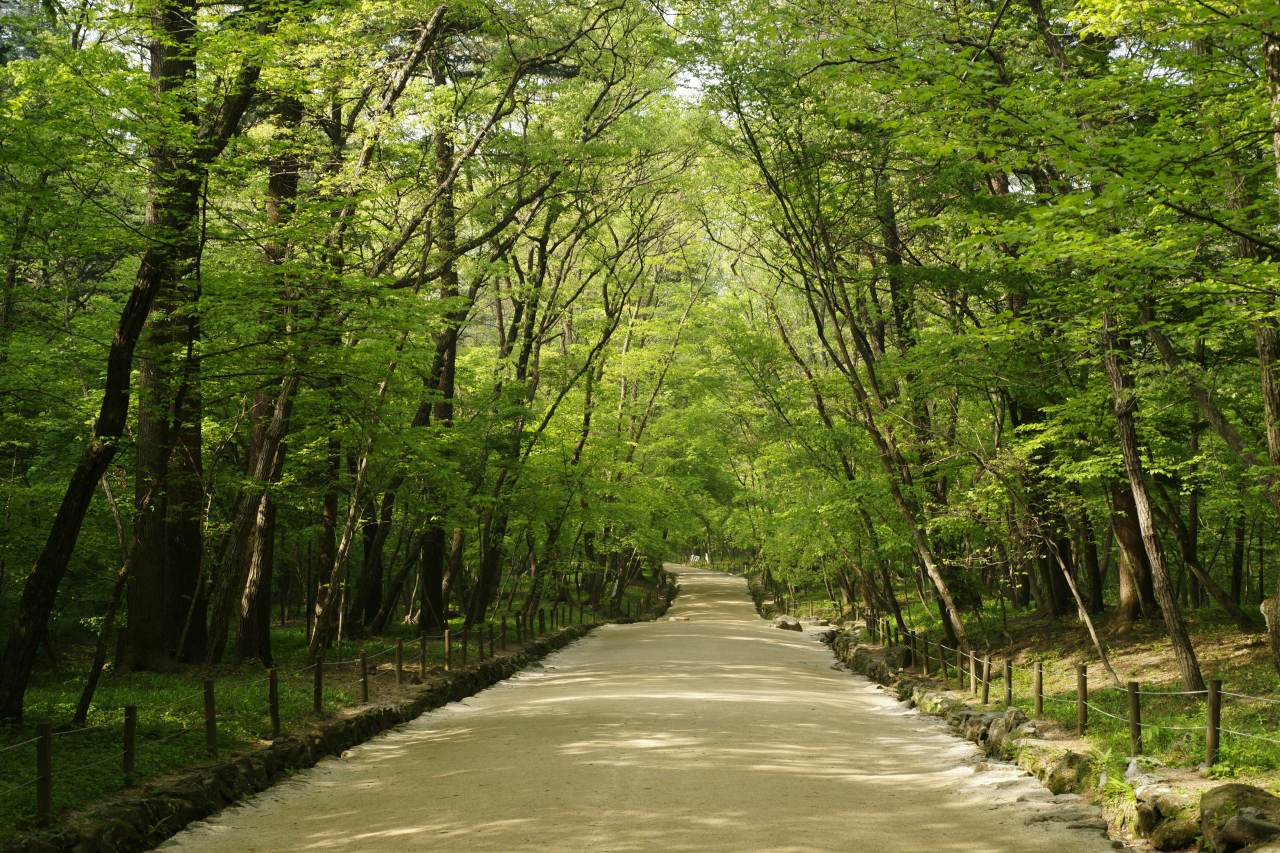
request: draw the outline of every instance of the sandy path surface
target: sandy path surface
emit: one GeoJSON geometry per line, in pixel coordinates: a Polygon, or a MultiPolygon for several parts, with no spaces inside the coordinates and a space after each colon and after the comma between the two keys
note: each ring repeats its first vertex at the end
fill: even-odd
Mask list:
{"type": "Polygon", "coordinates": [[[947,734],[942,725],[895,702],[866,680],[835,668],[832,652],[809,635],[774,630],[755,613],[742,578],[677,566],[683,586],[670,614],[690,620],[606,626],[516,677],[361,745],[179,834],[160,849],[195,853],[289,851],[733,851],[739,853],[829,850],[905,853],[925,851],[1087,853],[1112,849],[1098,830],[1071,829],[1060,821],[1026,823],[1071,808],[1043,803],[1049,794],[1032,779],[1011,770],[975,771],[975,749],[947,734]]]}

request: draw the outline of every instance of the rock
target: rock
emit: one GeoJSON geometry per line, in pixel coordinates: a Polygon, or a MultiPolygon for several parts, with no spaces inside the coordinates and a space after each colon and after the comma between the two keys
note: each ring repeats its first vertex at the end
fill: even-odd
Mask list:
{"type": "Polygon", "coordinates": [[[1054,801],[1058,803],[1080,802],[1084,799],[1079,794],[1070,793],[1066,794],[1059,794],[1054,797],[1054,801]]]}
{"type": "Polygon", "coordinates": [[[911,666],[914,662],[912,652],[909,646],[902,645],[895,645],[886,650],[885,655],[885,665],[891,670],[905,669],[911,666]]]}
{"type": "Polygon", "coordinates": [[[1151,804],[1154,798],[1161,794],[1169,792],[1169,787],[1162,785],[1148,785],[1139,786],[1134,789],[1135,799],[1140,802],[1151,804]]]}
{"type": "Polygon", "coordinates": [[[803,630],[800,622],[794,617],[786,615],[782,615],[775,618],[772,623],[772,627],[784,630],[796,631],[798,632],[803,630]]]}
{"type": "Polygon", "coordinates": [[[1160,815],[1149,802],[1138,802],[1135,807],[1136,815],[1134,826],[1134,834],[1143,838],[1151,837],[1160,824],[1160,815]]]}
{"type": "Polygon", "coordinates": [[[22,836],[4,847],[5,853],[61,853],[61,849],[57,846],[42,838],[35,836],[22,836]]]}
{"type": "Polygon", "coordinates": [[[991,724],[988,734],[988,750],[991,754],[1000,755],[1012,755],[1013,751],[1012,744],[1027,723],[1027,716],[1021,708],[1014,706],[1009,708],[995,721],[991,724]]]}
{"type": "Polygon", "coordinates": [[[821,626],[828,626],[830,622],[826,619],[813,617],[809,617],[801,620],[802,623],[806,625],[821,626]]]}
{"type": "Polygon", "coordinates": [[[892,679],[890,672],[874,649],[864,646],[858,646],[846,657],[846,661],[854,671],[865,676],[871,680],[883,685],[889,684],[892,679]]]}
{"type": "Polygon", "coordinates": [[[673,622],[678,621],[689,621],[689,617],[669,617],[669,621],[673,622]]]}
{"type": "Polygon", "coordinates": [[[1061,822],[1067,824],[1069,828],[1098,830],[1105,831],[1108,827],[1099,807],[1084,803],[1070,803],[1054,808],[1047,808],[1029,817],[1024,821],[1027,825],[1046,822],[1061,822]]]}
{"type": "Polygon", "coordinates": [[[821,642],[826,643],[830,643],[834,641],[836,634],[833,628],[825,627],[818,627],[809,632],[821,642]]]}
{"type": "Polygon", "coordinates": [[[1024,742],[1017,743],[1019,747],[1032,746],[1036,748],[1029,754],[1024,751],[1020,757],[1020,764],[1039,778],[1054,795],[1068,793],[1080,787],[1091,768],[1091,763],[1088,757],[1069,750],[1059,751],[1044,746],[1042,742],[1033,741],[1029,744],[1024,742]]]}
{"type": "Polygon", "coordinates": [[[1233,853],[1249,845],[1268,840],[1274,833],[1269,832],[1269,827],[1276,826],[1276,832],[1280,832],[1280,799],[1257,787],[1240,783],[1230,783],[1206,791],[1201,797],[1199,807],[1202,834],[1207,847],[1215,853],[1233,853]]]}
{"type": "Polygon", "coordinates": [[[1178,817],[1193,804],[1193,798],[1187,795],[1173,793],[1166,790],[1155,793],[1149,800],[1151,804],[1164,820],[1170,820],[1178,817]]]}
{"type": "Polygon", "coordinates": [[[1237,853],[1280,853],[1280,839],[1273,839],[1243,848],[1237,853]]]}
{"type": "Polygon", "coordinates": [[[1192,818],[1184,818],[1176,820],[1167,821],[1159,826],[1151,836],[1151,843],[1156,850],[1165,851],[1172,851],[1181,850],[1192,844],[1200,835],[1200,830],[1197,822],[1192,818]]]}
{"type": "Polygon", "coordinates": [[[1231,817],[1223,824],[1219,836],[1220,840],[1228,844],[1242,847],[1268,840],[1280,834],[1280,825],[1261,818],[1245,814],[1239,814],[1231,817]]]}
{"type": "Polygon", "coordinates": [[[1156,784],[1162,781],[1160,776],[1143,771],[1138,757],[1131,758],[1124,775],[1124,781],[1129,785],[1135,789],[1145,785],[1156,784]]]}

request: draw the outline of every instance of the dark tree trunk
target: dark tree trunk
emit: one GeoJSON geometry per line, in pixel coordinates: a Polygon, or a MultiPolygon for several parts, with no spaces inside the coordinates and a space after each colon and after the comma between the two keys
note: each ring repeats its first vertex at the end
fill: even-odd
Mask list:
{"type": "MultiPolygon", "coordinates": [[[[202,574],[204,543],[202,516],[203,481],[202,426],[203,407],[199,387],[199,359],[189,359],[185,367],[187,375],[177,401],[167,482],[168,500],[166,524],[168,548],[166,558],[169,576],[168,635],[173,649],[182,641],[181,660],[188,662],[202,660],[207,642],[207,604],[202,574]]],[[[198,318],[185,316],[180,319],[180,339],[189,346],[199,337],[198,318]]]]}
{"type": "Polygon", "coordinates": [[[1092,524],[1087,511],[1082,511],[1080,518],[1081,547],[1088,584],[1088,612],[1092,615],[1101,613],[1105,610],[1104,597],[1104,581],[1100,567],[1097,545],[1092,524]]]}
{"type": "Polygon", "coordinates": [[[1243,575],[1246,539],[1246,527],[1243,512],[1235,518],[1233,526],[1235,535],[1231,563],[1231,597],[1236,604],[1241,604],[1243,585],[1243,575]]]}
{"type": "MultiPolygon", "coordinates": [[[[122,311],[109,350],[103,400],[94,425],[94,437],[71,476],[42,551],[29,573],[0,666],[0,719],[21,720],[26,687],[64,575],[96,486],[113,458],[127,420],[134,352],[155,300],[171,282],[175,265],[198,217],[200,188],[207,165],[221,153],[254,94],[259,69],[247,66],[234,81],[210,125],[201,128],[194,108],[184,109],[176,115],[189,131],[167,134],[149,150],[150,167],[144,228],[150,238],[132,291],[122,311]],[[185,145],[192,136],[196,145],[185,145]]],[[[151,14],[151,86],[154,94],[166,102],[187,103],[173,95],[193,84],[196,72],[195,24],[196,4],[187,0],[157,4],[151,14]]]]}
{"type": "Polygon", "coordinates": [[[446,618],[444,591],[447,540],[446,530],[438,524],[432,524],[425,532],[424,536],[422,570],[422,597],[423,603],[421,624],[424,629],[434,632],[443,629],[446,618]]]}
{"type": "Polygon", "coordinates": [[[1100,340],[1103,351],[1103,363],[1112,388],[1118,437],[1133,498],[1143,546],[1150,564],[1153,583],[1185,689],[1196,691],[1205,690],[1203,676],[1175,598],[1172,583],[1156,535],[1153,516],[1142,466],[1134,416],[1137,408],[1137,400],[1130,379],[1123,369],[1114,318],[1108,312],[1104,317],[1100,340]]]}
{"type": "Polygon", "coordinates": [[[1111,485],[1112,509],[1112,525],[1119,552],[1119,583],[1118,602],[1108,623],[1112,629],[1122,632],[1130,631],[1139,618],[1147,618],[1156,610],[1150,568],[1143,545],[1131,491],[1123,481],[1114,481],[1111,485]]]}

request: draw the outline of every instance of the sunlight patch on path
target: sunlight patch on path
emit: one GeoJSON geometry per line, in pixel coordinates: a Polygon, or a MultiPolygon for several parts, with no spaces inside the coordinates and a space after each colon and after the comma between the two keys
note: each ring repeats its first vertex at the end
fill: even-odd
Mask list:
{"type": "Polygon", "coordinates": [[[1018,772],[974,773],[975,747],[950,736],[939,722],[910,711],[865,680],[835,667],[832,652],[808,634],[777,631],[756,616],[742,579],[712,571],[678,567],[682,593],[669,613],[689,620],[606,626],[503,684],[448,706],[349,751],[172,838],[161,849],[194,853],[477,851],[520,853],[524,851],[722,851],[736,853],[784,853],[825,849],[897,853],[1100,853],[1112,846],[1098,833],[1027,821],[1043,803],[1015,801],[1044,789],[1018,772]]]}

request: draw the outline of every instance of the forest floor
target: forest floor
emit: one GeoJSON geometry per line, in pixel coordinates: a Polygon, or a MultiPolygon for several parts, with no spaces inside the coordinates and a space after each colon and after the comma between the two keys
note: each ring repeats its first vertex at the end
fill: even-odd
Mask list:
{"type": "Polygon", "coordinates": [[[900,853],[931,850],[943,853],[1099,853],[1112,847],[1099,831],[1031,820],[1054,800],[1033,778],[989,768],[971,744],[953,738],[939,721],[906,709],[863,678],[851,677],[814,634],[775,630],[757,616],[743,580],[723,573],[677,567],[682,584],[667,621],[604,627],[507,681],[426,715],[299,774],[240,807],[227,810],[173,837],[160,849],[196,853],[265,853],[322,847],[334,853],[375,849],[477,851],[796,851],[832,846],[900,853]]]}
{"type": "MultiPolygon", "coordinates": [[[[1045,736],[1077,751],[1087,750],[1101,757],[1090,784],[1095,785],[1105,770],[1109,787],[1101,794],[1116,799],[1133,798],[1122,780],[1131,759],[1126,682],[1137,681],[1141,688],[1142,768],[1160,765],[1160,772],[1170,783],[1189,791],[1203,790],[1227,780],[1245,782],[1280,794],[1280,681],[1261,627],[1254,633],[1241,631],[1220,611],[1206,607],[1183,613],[1204,678],[1223,680],[1221,745],[1213,768],[1204,767],[1206,704],[1202,697],[1182,694],[1184,687],[1163,620],[1139,621],[1130,632],[1120,634],[1108,628],[1106,615],[1095,616],[1095,625],[1121,687],[1112,686],[1084,624],[1076,618],[1044,619],[1032,613],[1004,610],[993,602],[978,615],[971,610],[963,613],[971,643],[980,656],[989,654],[992,660],[991,707],[1002,708],[1002,663],[1007,659],[1013,663],[1013,703],[1032,713],[1033,665],[1040,662],[1043,674],[1045,736]],[[1088,666],[1088,725],[1084,738],[1077,733],[1076,664],[1088,666]]],[[[937,614],[904,596],[907,627],[931,638],[931,671],[937,674],[936,641],[943,636],[937,614]]],[[[848,615],[833,602],[813,601],[813,613],[834,620],[848,615]]],[[[808,597],[800,591],[793,612],[808,614],[808,597]]],[[[955,687],[954,654],[948,651],[950,682],[955,687]]],[[[1260,627],[1263,621],[1256,605],[1246,609],[1260,627]]],[[[964,692],[969,685],[966,665],[964,692]]]]}
{"type": "MultiPolygon", "coordinates": [[[[174,775],[184,775],[213,761],[205,745],[203,680],[215,680],[218,754],[223,761],[271,742],[267,672],[257,664],[179,667],[170,672],[103,673],[85,727],[70,724],[94,653],[91,640],[59,645],[57,666],[40,669],[28,690],[24,724],[0,728],[0,840],[31,827],[35,816],[35,729],[37,721],[53,721],[53,813],[56,821],[174,775]],[[138,706],[136,766],[132,779],[125,779],[122,768],[123,716],[126,705],[138,706]]],[[[313,712],[313,671],[306,670],[306,627],[296,620],[273,627],[272,644],[277,667],[281,733],[286,734],[351,714],[362,706],[357,657],[363,649],[368,659],[371,703],[403,699],[407,693],[395,685],[395,641],[403,641],[403,681],[406,686],[444,672],[444,647],[439,637],[428,641],[425,673],[413,627],[395,620],[381,637],[344,641],[340,665],[334,648],[327,653],[321,714],[313,712]]],[[[513,618],[508,614],[498,613],[496,641],[499,656],[519,652],[513,618]],[[505,653],[500,628],[502,615],[508,616],[505,653]]],[[[651,588],[635,587],[626,592],[627,607],[637,608],[651,588]]],[[[453,661],[460,664],[460,630],[454,634],[453,661]]],[[[581,621],[579,608],[573,607],[572,623],[581,621]]],[[[471,635],[470,657],[475,660],[475,634],[471,635]]],[[[585,620],[593,621],[588,607],[585,620]]]]}

